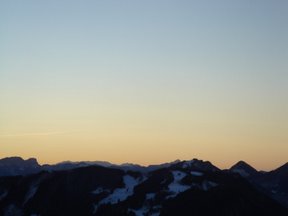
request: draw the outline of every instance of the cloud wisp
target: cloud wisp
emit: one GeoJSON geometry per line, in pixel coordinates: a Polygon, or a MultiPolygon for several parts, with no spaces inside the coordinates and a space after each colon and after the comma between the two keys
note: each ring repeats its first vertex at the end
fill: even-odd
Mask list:
{"type": "Polygon", "coordinates": [[[65,131],[55,131],[53,132],[39,132],[27,133],[23,133],[7,134],[0,134],[0,138],[3,137],[15,137],[30,136],[45,136],[56,135],[67,134],[71,132],[65,131]]]}

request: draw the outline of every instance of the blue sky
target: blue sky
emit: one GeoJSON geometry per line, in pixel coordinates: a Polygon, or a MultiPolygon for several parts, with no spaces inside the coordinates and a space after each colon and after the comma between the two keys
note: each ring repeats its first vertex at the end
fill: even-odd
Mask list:
{"type": "MultiPolygon", "coordinates": [[[[232,1],[225,0],[215,1],[115,1],[36,1],[0,1],[0,134],[2,134],[3,156],[10,155],[36,156],[45,161],[60,161],[62,156],[51,158],[43,155],[34,142],[33,134],[47,134],[36,142],[45,143],[40,147],[55,154],[56,150],[48,144],[57,143],[67,150],[71,145],[70,140],[78,140],[87,151],[96,150],[101,152],[93,158],[84,151],[78,155],[67,152],[67,159],[91,159],[104,155],[101,159],[119,162],[127,159],[125,152],[119,156],[109,155],[109,148],[133,153],[136,157],[127,157],[130,161],[142,163],[158,162],[178,158],[203,157],[219,162],[221,157],[228,157],[227,162],[239,159],[253,160],[258,151],[264,148],[264,156],[253,162],[261,166],[273,166],[264,162],[266,155],[280,156],[276,164],[284,161],[283,151],[288,151],[287,138],[288,46],[288,2],[284,0],[268,1],[232,1]],[[166,153],[160,153],[153,158],[148,153],[152,145],[157,150],[166,145],[170,146],[166,153]],[[216,149],[226,149],[223,153],[212,154],[216,149]],[[30,134],[19,141],[19,134],[30,134]],[[144,142],[147,136],[152,137],[148,145],[144,142]],[[96,137],[97,132],[111,135],[96,137]]],[[[81,147],[74,141],[75,151],[81,147]]]]}

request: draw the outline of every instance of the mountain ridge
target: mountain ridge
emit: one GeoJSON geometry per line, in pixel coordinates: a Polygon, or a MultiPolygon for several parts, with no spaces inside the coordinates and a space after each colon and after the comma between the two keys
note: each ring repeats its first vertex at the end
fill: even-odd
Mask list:
{"type": "MultiPolygon", "coordinates": [[[[129,164],[115,165],[108,162],[99,161],[91,162],[73,162],[67,161],[53,165],[39,165],[36,159],[24,159],[17,157],[0,160],[0,173],[3,164],[10,162],[16,164],[16,168],[11,170],[22,172],[23,175],[16,175],[12,171],[12,175],[0,177],[0,215],[81,215],[108,215],[143,216],[147,215],[160,216],[179,215],[178,209],[185,209],[186,215],[207,216],[213,214],[219,216],[234,216],[235,210],[237,215],[257,215],[268,216],[272,215],[283,216],[288,215],[288,175],[285,164],[277,169],[265,173],[259,172],[244,161],[240,161],[227,170],[221,170],[210,162],[196,159],[182,161],[178,160],[172,162],[144,167],[136,164],[129,164]],[[31,173],[24,175],[19,164],[31,164],[35,169],[31,173]],[[257,175],[244,175],[236,170],[241,169],[257,172],[257,175]]],[[[12,167],[8,163],[8,169],[12,167]]]]}
{"type": "Polygon", "coordinates": [[[0,215],[37,215],[50,216],[71,215],[122,216],[143,216],[147,215],[160,216],[186,215],[205,216],[211,215],[224,216],[244,215],[248,216],[257,215],[268,216],[272,215],[283,216],[288,215],[288,209],[255,187],[239,174],[216,169],[211,163],[194,159],[190,161],[182,161],[147,172],[143,172],[93,165],[64,170],[51,171],[44,171],[26,176],[16,176],[0,177],[0,215]]]}
{"type": "MultiPolygon", "coordinates": [[[[241,160],[233,165],[228,169],[221,169],[212,164],[210,161],[205,161],[194,158],[191,160],[179,160],[179,159],[169,162],[158,164],[147,165],[147,166],[131,163],[116,164],[106,161],[64,161],[53,164],[39,164],[36,158],[27,158],[26,160],[21,157],[17,156],[13,156],[11,157],[7,157],[0,159],[0,176],[19,175],[27,175],[44,170],[60,170],[71,169],[85,166],[98,165],[106,167],[121,168],[127,170],[150,171],[175,164],[183,163],[183,166],[190,166],[194,161],[194,166],[196,166],[196,163],[200,163],[207,164],[204,166],[210,167],[214,167],[215,170],[229,170],[233,172],[237,173],[243,176],[247,176],[253,174],[259,173],[264,171],[259,171],[252,166],[246,162],[241,160]],[[2,169],[8,165],[10,170],[14,165],[17,169],[9,172],[7,170],[3,173],[2,169]],[[243,170],[244,172],[240,172],[243,170]],[[33,169],[26,169],[31,168],[33,169]]],[[[288,168],[288,162],[270,171],[265,171],[264,173],[271,172],[278,172],[282,170],[287,172],[288,168]]]]}

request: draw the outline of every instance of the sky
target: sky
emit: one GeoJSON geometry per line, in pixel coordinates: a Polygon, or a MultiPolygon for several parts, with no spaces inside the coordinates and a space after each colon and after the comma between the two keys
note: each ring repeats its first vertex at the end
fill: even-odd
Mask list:
{"type": "Polygon", "coordinates": [[[0,4],[0,158],[9,156],[36,157],[40,163],[54,163],[67,160],[78,161],[102,160],[117,163],[131,162],[145,165],[172,161],[178,159],[185,160],[196,158],[212,161],[217,166],[225,168],[240,160],[244,160],[259,169],[269,170],[288,162],[288,0],[218,0],[173,0],[92,0],[51,0],[47,1],[31,0],[2,0],[0,4]]]}

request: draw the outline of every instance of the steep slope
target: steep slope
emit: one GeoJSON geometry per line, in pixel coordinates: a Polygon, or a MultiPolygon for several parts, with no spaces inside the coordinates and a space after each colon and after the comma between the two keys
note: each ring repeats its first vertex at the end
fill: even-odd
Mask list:
{"type": "Polygon", "coordinates": [[[274,215],[281,216],[287,215],[287,211],[277,203],[271,199],[260,194],[246,182],[240,181],[232,181],[218,187],[212,188],[208,191],[202,191],[198,189],[191,189],[181,194],[174,199],[168,201],[164,204],[160,216],[172,216],[176,215],[187,216],[193,215],[194,216],[232,216],[236,215],[243,216],[253,216],[257,215],[266,216],[270,216],[274,215]]]}
{"type": "Polygon", "coordinates": [[[279,201],[288,207],[288,163],[287,163],[282,166],[272,171],[265,173],[262,174],[252,178],[250,179],[253,181],[257,184],[266,189],[267,192],[270,196],[279,201]]]}

